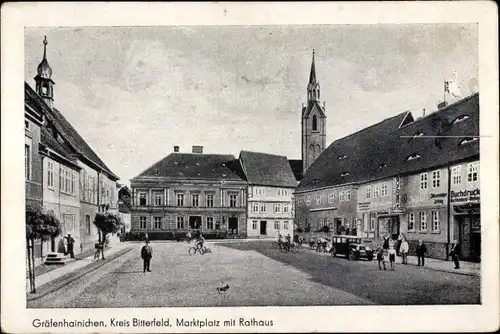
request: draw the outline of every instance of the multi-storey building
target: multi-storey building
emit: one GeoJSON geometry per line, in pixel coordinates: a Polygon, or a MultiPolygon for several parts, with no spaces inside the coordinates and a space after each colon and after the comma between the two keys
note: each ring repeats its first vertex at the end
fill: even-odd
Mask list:
{"type": "MultiPolygon", "coordinates": [[[[296,213],[298,221],[311,221],[314,228],[325,224],[312,207],[315,198],[321,203],[329,188],[340,189],[349,187],[356,192],[356,204],[345,209],[356,219],[357,234],[373,243],[378,243],[383,236],[388,235],[395,239],[402,233],[409,241],[411,252],[419,240],[423,240],[427,245],[430,257],[447,258],[452,240],[457,239],[462,245],[461,259],[478,260],[480,252],[479,178],[479,93],[468,97],[421,118],[414,119],[411,113],[406,112],[383,121],[332,143],[309,168],[296,191],[296,213]]],[[[329,209],[328,219],[333,219],[338,209],[333,206],[329,209]]]]}
{"type": "MultiPolygon", "coordinates": [[[[45,121],[41,129],[41,151],[43,159],[43,165],[40,160],[40,169],[43,176],[43,204],[46,210],[52,210],[61,221],[63,229],[63,235],[70,233],[75,239],[75,252],[84,251],[93,247],[97,237],[97,231],[93,223],[96,212],[108,209],[117,193],[108,191],[115,188],[114,184],[119,179],[109,169],[54,105],[54,82],[52,78],[52,69],[47,61],[46,50],[47,42],[45,38],[43,58],[37,69],[37,74],[35,78],[36,91],[25,82],[25,108],[30,108],[38,111],[43,114],[45,121]]],[[[53,251],[60,251],[56,245],[58,240],[53,240],[47,248],[53,251]]]]}
{"type": "Polygon", "coordinates": [[[203,154],[203,146],[193,146],[192,153],[180,153],[177,145],[172,153],[131,180],[132,199],[131,220],[131,233],[145,233],[149,239],[162,239],[173,238],[187,232],[189,228],[201,229],[202,233],[207,237],[223,236],[228,235],[243,237],[247,237],[246,210],[247,185],[237,159],[233,155],[203,154]]]}
{"type": "Polygon", "coordinates": [[[289,234],[293,238],[294,224],[294,214],[293,191],[297,184],[295,177],[290,166],[289,162],[285,156],[281,156],[254,152],[240,151],[239,161],[245,175],[248,185],[247,224],[247,233],[248,237],[277,237],[279,232],[283,237],[289,234]]]}

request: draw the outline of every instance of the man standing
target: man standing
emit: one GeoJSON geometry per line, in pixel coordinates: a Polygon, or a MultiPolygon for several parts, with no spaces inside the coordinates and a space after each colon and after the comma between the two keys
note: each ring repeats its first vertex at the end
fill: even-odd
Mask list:
{"type": "Polygon", "coordinates": [[[422,265],[423,266],[424,266],[424,262],[426,251],[426,246],[421,239],[419,242],[416,249],[416,252],[418,260],[418,266],[422,265]]]}
{"type": "Polygon", "coordinates": [[[74,253],[74,245],[75,241],[74,238],[72,238],[71,234],[68,234],[68,236],[64,238],[68,239],[67,240],[67,252],[73,260],[75,258],[74,253]]]}
{"type": "Polygon", "coordinates": [[[149,240],[146,240],[146,244],[142,247],[141,252],[141,257],[143,260],[143,272],[147,272],[145,271],[151,272],[150,267],[150,262],[152,258],[152,254],[153,252],[151,247],[149,244],[149,240]]]}
{"type": "Polygon", "coordinates": [[[451,256],[455,264],[455,269],[459,269],[460,267],[459,262],[460,246],[456,239],[455,241],[454,239],[452,248],[450,252],[450,256],[451,256]]]}
{"type": "Polygon", "coordinates": [[[405,237],[404,239],[403,237],[400,248],[400,253],[402,257],[402,262],[403,264],[407,264],[407,257],[409,249],[409,245],[405,237]]]}

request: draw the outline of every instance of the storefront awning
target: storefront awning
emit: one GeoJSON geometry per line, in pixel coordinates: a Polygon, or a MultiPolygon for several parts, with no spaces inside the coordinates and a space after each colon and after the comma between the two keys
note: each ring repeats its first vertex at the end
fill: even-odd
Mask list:
{"type": "Polygon", "coordinates": [[[464,203],[466,204],[455,205],[453,206],[454,212],[454,214],[480,214],[480,203],[464,203]]]}

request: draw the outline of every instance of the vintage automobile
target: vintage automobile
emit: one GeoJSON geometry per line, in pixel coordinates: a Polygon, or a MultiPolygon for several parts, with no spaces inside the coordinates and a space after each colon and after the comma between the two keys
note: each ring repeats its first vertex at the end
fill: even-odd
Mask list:
{"type": "Polygon", "coordinates": [[[372,261],[374,256],[374,250],[367,246],[362,243],[361,238],[353,236],[339,235],[333,235],[331,239],[332,246],[330,250],[332,256],[342,255],[346,256],[350,260],[357,260],[363,258],[367,259],[368,261],[372,261]]]}

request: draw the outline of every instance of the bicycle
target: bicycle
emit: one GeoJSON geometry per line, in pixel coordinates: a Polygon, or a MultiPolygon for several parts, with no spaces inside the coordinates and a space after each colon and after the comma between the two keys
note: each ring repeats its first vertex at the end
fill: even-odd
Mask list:
{"type": "Polygon", "coordinates": [[[281,245],[281,251],[285,253],[288,252],[292,252],[293,254],[297,254],[299,250],[298,246],[294,243],[289,244],[285,243],[281,245]]]}
{"type": "Polygon", "coordinates": [[[210,251],[205,247],[206,246],[200,247],[197,245],[196,246],[190,247],[188,251],[189,255],[195,255],[197,251],[200,255],[202,255],[206,253],[210,251]]]}

